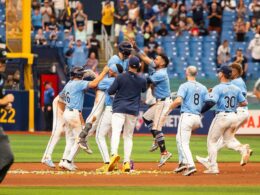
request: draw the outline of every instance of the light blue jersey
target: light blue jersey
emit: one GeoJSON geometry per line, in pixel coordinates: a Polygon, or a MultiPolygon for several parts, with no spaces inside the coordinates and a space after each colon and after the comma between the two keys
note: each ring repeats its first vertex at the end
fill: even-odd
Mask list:
{"type": "Polygon", "coordinates": [[[113,99],[112,99],[110,95],[108,95],[107,90],[112,84],[114,82],[115,78],[113,77],[107,77],[105,78],[98,84],[98,88],[103,91],[105,91],[105,106],[112,106],[113,99]]]}
{"type": "Polygon", "coordinates": [[[123,67],[124,71],[127,71],[128,69],[128,65],[129,59],[125,59],[125,60],[120,59],[118,55],[114,55],[109,59],[108,63],[108,67],[109,67],[114,64],[119,64],[123,67]]]}
{"type": "Polygon", "coordinates": [[[66,107],[66,108],[71,109],[82,110],[83,106],[84,98],[84,90],[87,89],[89,82],[90,81],[78,80],[70,80],[65,86],[62,93],[65,93],[66,107]]]}
{"type": "Polygon", "coordinates": [[[182,97],[183,101],[181,107],[181,113],[190,113],[199,115],[201,112],[202,107],[204,104],[204,103],[208,98],[208,93],[207,88],[203,85],[195,81],[187,81],[186,83],[182,84],[179,88],[177,95],[177,96],[182,97]]]}
{"type": "Polygon", "coordinates": [[[239,78],[237,78],[233,80],[231,80],[231,83],[238,87],[242,92],[242,93],[246,98],[247,93],[247,89],[246,85],[244,81],[240,76],[239,78]]]}
{"type": "MultiPolygon", "coordinates": [[[[160,99],[170,97],[171,92],[170,89],[170,84],[168,75],[167,70],[167,68],[163,68],[161,69],[154,71],[156,72],[151,73],[149,77],[150,79],[154,85],[154,87],[153,94],[156,99],[160,99]]],[[[152,62],[151,66],[153,66],[154,62],[152,62]]]]}
{"type": "Polygon", "coordinates": [[[214,101],[216,104],[216,112],[236,112],[237,106],[240,103],[245,101],[246,100],[242,93],[242,91],[236,86],[229,82],[227,83],[221,83],[214,87],[210,95],[210,100],[214,101]]]}

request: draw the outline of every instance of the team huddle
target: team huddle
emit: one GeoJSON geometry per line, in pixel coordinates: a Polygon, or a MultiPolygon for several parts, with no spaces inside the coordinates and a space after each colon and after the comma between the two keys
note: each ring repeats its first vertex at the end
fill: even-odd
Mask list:
{"type": "Polygon", "coordinates": [[[208,157],[203,158],[196,155],[197,161],[204,165],[206,169],[203,173],[218,174],[219,170],[217,162],[217,155],[219,150],[224,147],[240,152],[241,156],[241,167],[247,163],[252,153],[248,144],[241,144],[235,137],[236,132],[249,116],[246,97],[247,91],[245,84],[241,77],[243,73],[241,64],[233,63],[228,66],[222,66],[218,72],[219,84],[212,89],[208,89],[196,81],[197,69],[194,65],[186,68],[186,75],[187,81],[179,87],[176,98],[172,100],[169,79],[167,72],[168,58],[163,54],[159,54],[155,59],[151,59],[131,41],[118,45],[119,53],[111,57],[101,73],[97,76],[92,72],[79,67],[74,67],[70,73],[70,79],[58,96],[53,100],[53,130],[41,162],[55,169],[55,165],[52,161],[52,154],[55,146],[64,132],[66,139],[66,144],[62,159],[59,163],[59,167],[73,172],[78,168],[73,162],[80,148],[90,154],[93,153],[87,141],[90,136],[95,135],[97,144],[104,163],[102,167],[95,170],[99,172],[108,172],[117,170],[120,157],[118,151],[121,134],[124,142],[124,152],[122,172],[128,172],[132,169],[130,162],[133,144],[133,135],[140,105],[142,93],[146,93],[147,101],[149,107],[142,117],[153,137],[153,143],[150,152],[160,149],[160,159],[158,167],[165,165],[172,155],[166,148],[165,138],[162,129],[169,113],[174,109],[180,106],[181,115],[179,121],[176,139],[179,161],[179,165],[173,172],[189,176],[197,171],[189,145],[191,133],[202,125],[201,117],[215,105],[215,117],[209,129],[207,140],[208,157]],[[85,92],[92,87],[96,92],[94,107],[85,122],[83,118],[82,113],[85,92]],[[142,75],[139,71],[141,64],[141,60],[150,67],[148,76],[142,75]],[[110,141],[110,153],[106,140],[107,136],[110,141]]]}

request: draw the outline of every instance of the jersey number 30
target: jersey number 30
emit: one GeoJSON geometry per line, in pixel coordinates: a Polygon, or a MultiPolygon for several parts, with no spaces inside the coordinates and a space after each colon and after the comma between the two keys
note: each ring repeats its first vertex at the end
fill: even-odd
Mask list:
{"type": "Polygon", "coordinates": [[[228,97],[230,96],[225,96],[224,98],[226,101],[225,108],[234,108],[235,106],[235,97],[234,96],[228,97]]]}

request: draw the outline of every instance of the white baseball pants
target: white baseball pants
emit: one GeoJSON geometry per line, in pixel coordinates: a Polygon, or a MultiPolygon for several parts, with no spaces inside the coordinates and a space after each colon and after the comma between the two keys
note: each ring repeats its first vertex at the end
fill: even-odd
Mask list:
{"type": "Polygon", "coordinates": [[[208,153],[210,166],[214,168],[218,169],[217,162],[217,156],[218,150],[217,145],[220,138],[223,137],[223,142],[227,147],[231,149],[235,149],[241,147],[241,144],[233,141],[233,135],[237,125],[237,117],[236,113],[233,112],[229,113],[221,112],[217,114],[216,115],[211,124],[208,135],[207,140],[208,153]]]}
{"type": "Polygon", "coordinates": [[[162,101],[158,101],[144,113],[143,117],[147,120],[149,121],[153,121],[153,125],[152,130],[156,130],[161,131],[164,124],[166,120],[166,115],[165,115],[169,108],[172,102],[171,98],[166,98],[166,100],[162,101]]]}
{"type": "MultiPolygon", "coordinates": [[[[249,114],[248,109],[243,107],[238,107],[237,110],[237,124],[236,129],[233,133],[233,142],[238,144],[239,143],[240,143],[235,137],[235,135],[237,131],[243,124],[245,122],[248,120],[249,114]]],[[[217,145],[218,150],[223,149],[221,148],[225,147],[225,145],[223,141],[223,138],[221,137],[218,142],[217,145]]],[[[242,150],[241,147],[237,147],[239,148],[235,148],[235,150],[240,152],[241,154],[242,150]]]]}
{"type": "Polygon", "coordinates": [[[184,113],[180,115],[179,123],[176,137],[177,147],[178,149],[179,163],[183,163],[187,165],[189,167],[195,167],[195,166],[192,155],[189,145],[192,131],[200,127],[201,125],[201,118],[199,115],[187,113],[184,113]]]}
{"type": "Polygon", "coordinates": [[[90,114],[87,118],[86,121],[86,123],[91,123],[94,117],[96,118],[95,122],[92,124],[92,128],[90,129],[87,137],[91,136],[95,133],[98,123],[99,120],[103,111],[104,111],[105,105],[105,92],[97,89],[96,94],[94,105],[90,114]]]}
{"type": "Polygon", "coordinates": [[[54,149],[56,145],[60,139],[63,133],[65,132],[64,127],[64,121],[63,116],[62,116],[64,111],[62,107],[58,105],[59,97],[60,96],[56,96],[53,101],[52,106],[53,104],[53,122],[52,133],[48,143],[46,149],[42,158],[42,161],[47,158],[50,159],[52,158],[52,154],[54,149]]]}
{"type": "Polygon", "coordinates": [[[106,106],[104,111],[99,121],[96,132],[96,142],[98,146],[100,152],[102,156],[104,163],[109,162],[110,160],[109,152],[108,149],[106,141],[106,136],[110,134],[111,136],[112,126],[112,106],[106,106]]]}
{"type": "Polygon", "coordinates": [[[63,116],[65,122],[66,130],[68,135],[71,136],[71,140],[69,141],[73,141],[73,146],[72,144],[71,150],[66,160],[73,161],[73,160],[77,153],[79,148],[78,143],[78,137],[80,133],[82,130],[82,125],[80,117],[81,113],[77,110],[74,109],[74,110],[65,109],[63,116]]]}
{"type": "Polygon", "coordinates": [[[127,114],[119,113],[113,113],[112,116],[112,128],[111,147],[111,153],[112,155],[116,155],[118,154],[118,150],[120,139],[120,135],[122,130],[123,130],[124,148],[124,162],[130,162],[130,160],[133,144],[132,137],[133,139],[133,134],[137,119],[137,116],[127,114]]]}

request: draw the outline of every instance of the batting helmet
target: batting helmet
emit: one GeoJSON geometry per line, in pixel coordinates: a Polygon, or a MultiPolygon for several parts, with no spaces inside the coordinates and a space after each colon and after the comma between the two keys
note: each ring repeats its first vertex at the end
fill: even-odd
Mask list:
{"type": "Polygon", "coordinates": [[[96,76],[95,72],[90,69],[86,70],[84,70],[83,80],[89,81],[93,81],[96,77],[96,76]]]}
{"type": "Polygon", "coordinates": [[[84,68],[80,67],[73,67],[70,72],[70,75],[71,77],[82,78],[84,74],[84,68]]]}
{"type": "Polygon", "coordinates": [[[128,42],[126,41],[124,41],[120,43],[118,47],[119,51],[119,52],[123,54],[124,58],[128,58],[128,57],[131,53],[132,49],[132,45],[128,42]]]}

